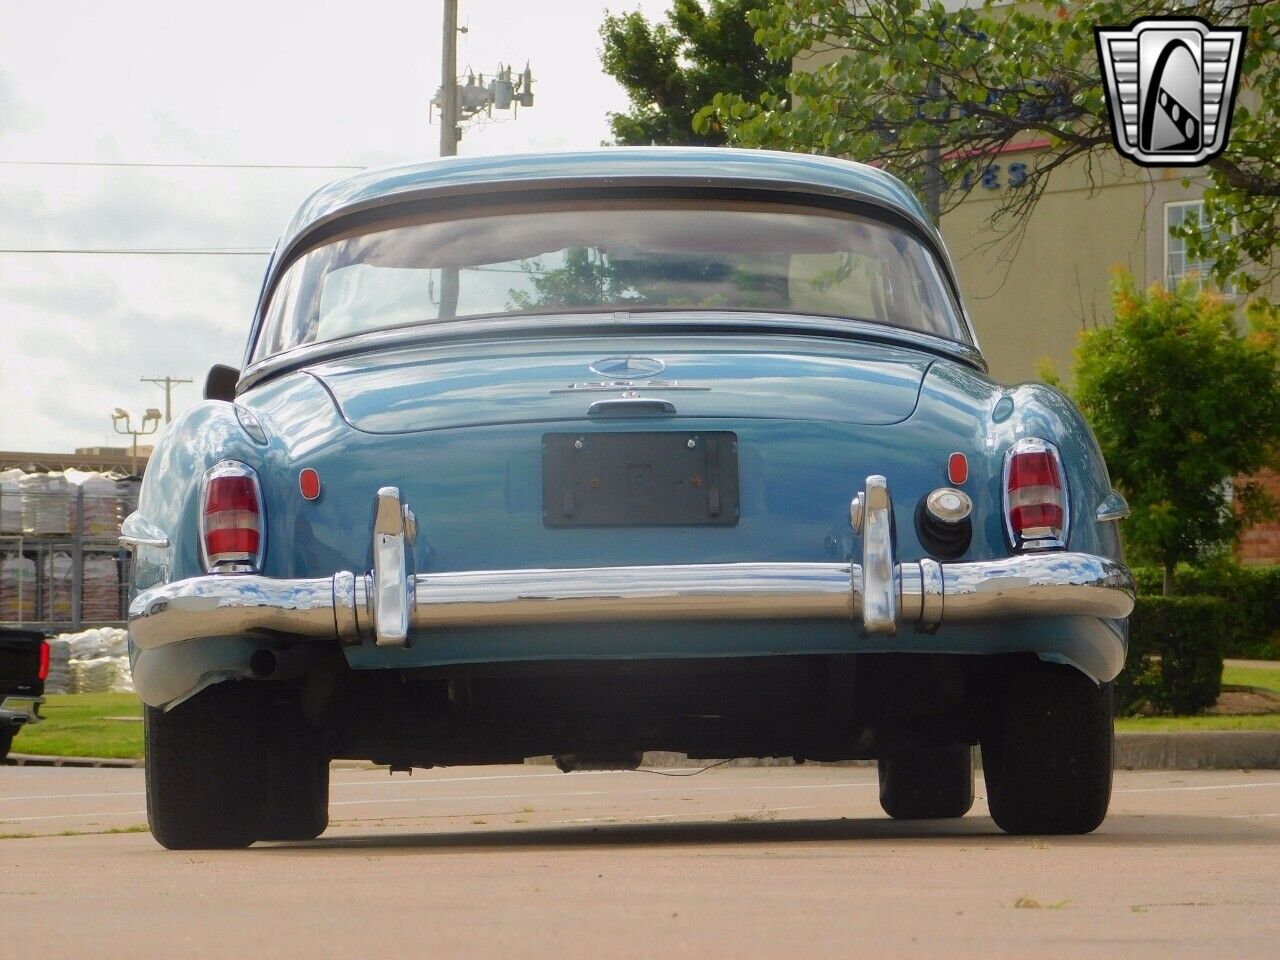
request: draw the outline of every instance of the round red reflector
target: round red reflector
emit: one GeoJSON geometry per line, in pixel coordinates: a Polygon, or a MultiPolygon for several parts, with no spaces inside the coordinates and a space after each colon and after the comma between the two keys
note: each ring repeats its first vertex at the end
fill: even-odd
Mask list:
{"type": "Polygon", "coordinates": [[[968,465],[966,456],[959,452],[953,452],[948,458],[948,478],[950,483],[954,485],[960,485],[966,482],[968,474],[968,465]]]}
{"type": "Polygon", "coordinates": [[[308,500],[316,500],[321,494],[321,482],[316,470],[312,468],[303,468],[299,474],[299,488],[302,496],[308,500]]]}

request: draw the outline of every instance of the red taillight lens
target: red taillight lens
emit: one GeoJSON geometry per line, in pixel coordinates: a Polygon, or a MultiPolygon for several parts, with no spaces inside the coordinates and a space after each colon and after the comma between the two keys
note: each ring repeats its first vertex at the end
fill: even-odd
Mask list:
{"type": "Polygon", "coordinates": [[[1027,438],[1016,442],[1007,455],[1005,473],[1005,504],[1008,532],[1014,549],[1049,549],[1065,547],[1068,513],[1068,503],[1062,468],[1056,448],[1045,441],[1033,438],[1027,438]]]}
{"type": "Polygon", "coordinates": [[[39,651],[39,656],[38,679],[42,682],[46,680],[48,676],[50,667],[50,647],[47,641],[41,641],[39,651]]]}
{"type": "Polygon", "coordinates": [[[262,510],[260,489],[256,474],[247,465],[225,460],[211,469],[205,478],[202,512],[202,542],[206,569],[212,572],[245,572],[258,570],[262,552],[262,510]]]}

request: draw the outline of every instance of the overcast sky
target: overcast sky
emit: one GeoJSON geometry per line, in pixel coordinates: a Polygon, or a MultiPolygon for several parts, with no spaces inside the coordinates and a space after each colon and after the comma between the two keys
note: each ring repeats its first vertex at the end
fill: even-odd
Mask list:
{"type": "MultiPolygon", "coordinates": [[[[108,413],[118,405],[135,413],[163,405],[163,392],[138,377],[172,375],[196,381],[175,389],[175,411],[198,400],[205,371],[214,362],[238,364],[267,257],[16,253],[27,249],[268,249],[298,203],[319,185],[344,174],[343,169],[199,169],[58,165],[51,163],[115,163],[376,165],[437,156],[438,128],[428,124],[428,103],[439,84],[441,8],[438,0],[220,2],[212,5],[134,0],[109,3],[62,0],[4,0],[0,5],[0,252],[0,449],[54,451],[127,441],[112,435],[108,413]]],[[[606,8],[661,14],[668,0],[460,0],[459,66],[490,74],[499,61],[534,65],[536,107],[466,132],[460,153],[491,153],[595,146],[607,137],[606,113],[626,106],[622,90],[599,70],[597,29],[606,8]]]]}

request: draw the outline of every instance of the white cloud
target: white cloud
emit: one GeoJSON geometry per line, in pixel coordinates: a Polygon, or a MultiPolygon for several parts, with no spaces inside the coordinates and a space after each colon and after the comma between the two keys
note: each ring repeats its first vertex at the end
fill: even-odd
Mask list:
{"type": "MultiPolygon", "coordinates": [[[[0,160],[37,160],[378,164],[435,156],[439,128],[427,125],[427,105],[439,83],[440,4],[403,0],[365,2],[226,2],[212,6],[143,0],[113,4],[52,0],[0,6],[0,160]]],[[[239,361],[266,257],[33,255],[0,254],[0,449],[60,450],[115,441],[107,414],[118,405],[136,412],[163,403],[163,394],[137,378],[170,374],[197,380],[174,394],[177,408],[195,401],[209,364],[239,361]]],[[[169,247],[270,248],[297,203],[340,170],[193,170],[6,165],[0,178],[0,248],[169,247]]],[[[536,105],[515,118],[467,131],[462,154],[597,146],[607,135],[606,113],[624,107],[623,93],[599,68],[597,30],[606,5],[598,0],[461,0],[459,66],[490,74],[499,61],[534,64],[536,105]]],[[[669,0],[619,4],[659,16],[669,0]]]]}

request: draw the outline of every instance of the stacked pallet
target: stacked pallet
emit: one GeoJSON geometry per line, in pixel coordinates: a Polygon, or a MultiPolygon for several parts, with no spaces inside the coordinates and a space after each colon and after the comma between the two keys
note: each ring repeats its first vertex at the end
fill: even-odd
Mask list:
{"type": "Polygon", "coordinates": [[[74,567],[71,556],[65,552],[56,552],[45,556],[40,573],[42,586],[39,616],[41,620],[54,623],[71,621],[73,613],[74,567]]]}
{"type": "Polygon", "coordinates": [[[83,561],[82,584],[81,621],[88,622],[117,621],[123,618],[121,589],[118,562],[114,556],[96,555],[86,555],[83,561]]]}
{"type": "Polygon", "coordinates": [[[12,553],[0,557],[0,621],[21,622],[35,619],[37,571],[35,561],[19,554],[12,553]]]}

